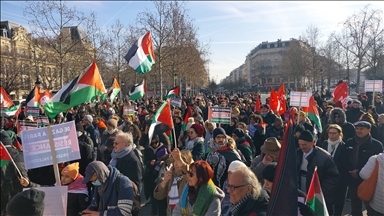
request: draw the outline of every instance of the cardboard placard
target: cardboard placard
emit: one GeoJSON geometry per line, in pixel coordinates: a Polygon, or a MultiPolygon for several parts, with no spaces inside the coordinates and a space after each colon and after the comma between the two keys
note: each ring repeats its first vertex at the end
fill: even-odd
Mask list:
{"type": "Polygon", "coordinates": [[[123,115],[134,115],[135,108],[136,107],[132,106],[125,105],[123,108],[123,115]]]}
{"type": "Polygon", "coordinates": [[[309,101],[311,97],[311,93],[309,92],[300,92],[292,91],[290,94],[290,106],[307,107],[309,106],[309,101]]]}
{"type": "Polygon", "coordinates": [[[40,108],[36,107],[27,107],[27,116],[31,115],[31,116],[35,117],[39,116],[40,110],[40,108]]]}
{"type": "Polygon", "coordinates": [[[22,121],[18,121],[17,124],[17,130],[19,134],[21,131],[32,130],[36,129],[38,126],[37,122],[30,122],[22,121]]]}
{"type": "MultiPolygon", "coordinates": [[[[66,186],[58,186],[54,187],[36,187],[35,189],[40,191],[44,191],[45,192],[44,205],[44,211],[43,215],[46,216],[59,216],[66,215],[67,206],[68,192],[68,187],[66,186]]],[[[29,190],[31,188],[24,188],[23,191],[29,190]]]]}
{"type": "Polygon", "coordinates": [[[208,119],[210,121],[208,122],[215,123],[230,124],[231,118],[231,108],[229,107],[209,107],[208,119]]]}
{"type": "Polygon", "coordinates": [[[381,92],[383,87],[382,84],[382,80],[365,80],[365,92],[381,92]]]}
{"type": "Polygon", "coordinates": [[[36,118],[37,126],[40,127],[45,127],[49,125],[49,118],[46,116],[37,116],[36,118]]]}
{"type": "MultiPolygon", "coordinates": [[[[31,169],[51,165],[53,164],[52,155],[50,145],[47,126],[33,130],[25,130],[21,132],[21,137],[23,145],[23,152],[25,164],[25,169],[31,169]]],[[[56,125],[50,127],[53,135],[53,141],[54,143],[57,161],[59,163],[80,159],[80,153],[77,136],[75,125],[75,121],[65,123],[56,125]]]]}

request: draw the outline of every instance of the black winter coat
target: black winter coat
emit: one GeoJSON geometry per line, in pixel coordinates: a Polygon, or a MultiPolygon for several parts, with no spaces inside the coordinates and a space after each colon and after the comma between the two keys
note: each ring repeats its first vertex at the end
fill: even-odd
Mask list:
{"type": "Polygon", "coordinates": [[[351,108],[350,110],[346,111],[346,113],[347,121],[353,124],[358,121],[362,114],[363,114],[365,113],[358,108],[351,108]]]}
{"type": "Polygon", "coordinates": [[[263,189],[262,188],[260,196],[256,199],[252,197],[248,198],[239,208],[237,212],[233,215],[230,211],[230,216],[251,216],[253,215],[262,216],[266,215],[267,209],[268,208],[269,196],[267,192],[263,189]]]}
{"type": "MultiPolygon", "coordinates": [[[[335,189],[337,185],[339,178],[339,173],[336,165],[330,154],[326,151],[321,148],[314,146],[313,148],[313,152],[306,158],[308,162],[307,168],[306,179],[306,187],[307,191],[308,191],[312,178],[314,171],[316,165],[317,167],[317,172],[319,177],[320,183],[325,200],[327,203],[332,202],[334,195],[335,189]]],[[[303,153],[301,149],[296,149],[296,155],[299,185],[300,185],[300,168],[303,158],[303,153]]]]}
{"type": "Polygon", "coordinates": [[[127,176],[130,180],[134,182],[139,189],[141,186],[143,176],[143,172],[141,163],[139,159],[134,152],[134,150],[130,152],[125,156],[121,158],[118,158],[117,161],[116,167],[123,175],[127,176]]]}
{"type": "Polygon", "coordinates": [[[88,206],[90,202],[88,195],[81,193],[68,193],[67,202],[67,215],[70,216],[76,216],[84,210],[87,209],[88,206]]]}

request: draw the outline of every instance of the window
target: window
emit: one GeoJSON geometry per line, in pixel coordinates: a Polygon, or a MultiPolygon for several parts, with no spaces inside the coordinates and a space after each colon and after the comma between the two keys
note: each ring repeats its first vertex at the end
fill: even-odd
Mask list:
{"type": "Polygon", "coordinates": [[[282,42],[282,47],[286,46],[285,45],[285,42],[282,42]]]}

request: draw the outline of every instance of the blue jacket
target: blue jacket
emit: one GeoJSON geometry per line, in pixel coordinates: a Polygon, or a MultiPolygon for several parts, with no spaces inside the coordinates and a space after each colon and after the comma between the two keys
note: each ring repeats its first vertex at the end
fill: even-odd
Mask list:
{"type": "Polygon", "coordinates": [[[100,216],[117,216],[122,215],[127,216],[131,216],[132,204],[133,206],[134,193],[131,181],[130,182],[129,178],[123,175],[119,175],[120,173],[116,168],[109,166],[108,167],[110,171],[110,174],[107,180],[108,185],[101,197],[99,195],[98,191],[98,187],[95,187],[95,192],[92,200],[90,206],[87,208],[94,211],[98,211],[100,202],[100,198],[103,200],[103,204],[102,211],[100,211],[100,216]],[[116,179],[119,178],[119,186],[116,185],[116,179]]]}

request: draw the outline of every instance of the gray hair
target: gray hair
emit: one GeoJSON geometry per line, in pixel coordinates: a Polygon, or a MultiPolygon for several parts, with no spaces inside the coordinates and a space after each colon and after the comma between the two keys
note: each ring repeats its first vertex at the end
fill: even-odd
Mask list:
{"type": "Polygon", "coordinates": [[[260,195],[262,191],[262,189],[261,185],[253,171],[248,167],[239,167],[231,171],[231,175],[235,175],[238,172],[243,174],[244,175],[244,179],[243,180],[245,184],[248,184],[252,186],[252,189],[251,194],[253,198],[257,199],[260,195]]]}
{"type": "Polygon", "coordinates": [[[384,113],[380,114],[378,116],[379,119],[384,119],[384,113]]]}
{"type": "Polygon", "coordinates": [[[133,137],[131,132],[120,132],[122,133],[118,133],[116,136],[116,137],[120,137],[124,139],[127,143],[128,145],[125,146],[129,146],[133,144],[133,137]]]}

